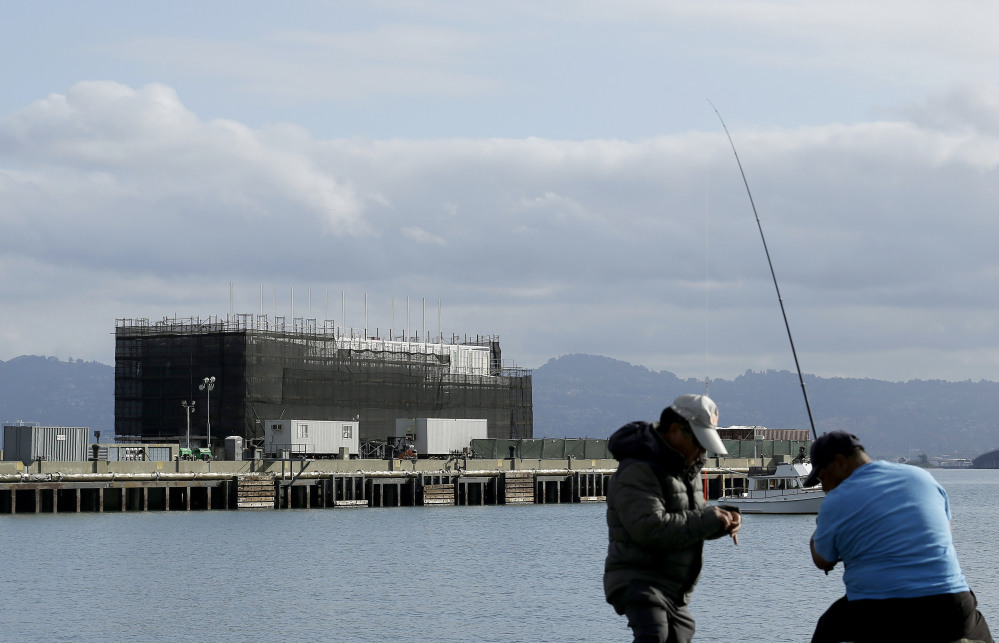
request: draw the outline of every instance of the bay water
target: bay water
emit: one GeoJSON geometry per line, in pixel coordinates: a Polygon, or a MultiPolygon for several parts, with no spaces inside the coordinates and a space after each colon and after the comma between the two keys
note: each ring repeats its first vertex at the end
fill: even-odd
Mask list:
{"type": "MultiPolygon", "coordinates": [[[[266,640],[345,641],[630,641],[625,619],[604,602],[601,581],[607,539],[604,503],[571,505],[73,514],[0,516],[0,545],[4,562],[0,580],[0,641],[229,641],[266,640]]],[[[705,566],[691,606],[697,623],[696,641],[808,641],[816,619],[843,591],[841,566],[827,576],[812,566],[807,547],[815,516],[747,516],[737,547],[727,538],[707,543],[705,566]]],[[[955,545],[965,574],[994,632],[999,632],[999,550],[994,535],[999,519],[999,471],[933,470],[950,495],[955,545]]]]}

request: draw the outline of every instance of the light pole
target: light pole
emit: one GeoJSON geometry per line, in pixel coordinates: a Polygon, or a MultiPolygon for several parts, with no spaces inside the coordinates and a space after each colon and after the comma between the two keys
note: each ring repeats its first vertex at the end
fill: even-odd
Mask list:
{"type": "Polygon", "coordinates": [[[193,400],[189,402],[187,401],[182,401],[182,406],[186,409],[187,431],[187,438],[186,445],[189,449],[191,445],[190,432],[190,416],[191,412],[195,410],[194,408],[196,403],[197,402],[193,400]]]}
{"type": "Polygon", "coordinates": [[[215,384],[216,379],[213,375],[212,377],[205,377],[202,384],[199,387],[200,390],[207,390],[207,409],[206,413],[207,431],[207,442],[206,446],[211,450],[210,437],[211,434],[210,429],[210,394],[215,384]]]}

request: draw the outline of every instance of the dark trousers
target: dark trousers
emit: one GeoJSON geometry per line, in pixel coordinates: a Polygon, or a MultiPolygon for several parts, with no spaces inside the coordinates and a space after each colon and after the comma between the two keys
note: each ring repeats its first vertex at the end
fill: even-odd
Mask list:
{"type": "Polygon", "coordinates": [[[618,613],[628,616],[628,625],[634,632],[634,643],[688,643],[692,640],[695,630],[695,622],[686,605],[680,605],[657,588],[641,583],[633,583],[613,597],[613,603],[618,613]]]}
{"type": "Polygon", "coordinates": [[[994,643],[987,624],[977,608],[977,600],[972,591],[915,598],[849,601],[845,596],[834,603],[819,619],[811,643],[831,643],[877,641],[905,641],[909,643],[949,643],[963,639],[988,643],[994,643]]]}

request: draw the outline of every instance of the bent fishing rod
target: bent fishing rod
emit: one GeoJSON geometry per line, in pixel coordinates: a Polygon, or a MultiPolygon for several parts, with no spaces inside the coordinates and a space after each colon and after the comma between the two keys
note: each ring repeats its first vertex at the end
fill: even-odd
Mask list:
{"type": "Polygon", "coordinates": [[[718,109],[708,100],[719,119],[727,137],[736,160],[748,196],[761,238],[778,299],[794,360],[814,440],[818,438],[801,370],[784,305],[762,227],[746,176],[731,135],[718,109]]]}

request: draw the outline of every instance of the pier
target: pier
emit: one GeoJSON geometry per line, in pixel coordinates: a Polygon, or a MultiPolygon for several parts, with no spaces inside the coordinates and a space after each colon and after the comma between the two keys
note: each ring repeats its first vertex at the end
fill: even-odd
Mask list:
{"type": "MultiPolygon", "coordinates": [[[[65,462],[39,461],[26,465],[20,462],[0,462],[0,514],[91,512],[235,510],[280,510],[284,509],[475,505],[566,504],[605,501],[609,480],[617,468],[615,459],[567,459],[561,460],[499,459],[493,460],[458,457],[449,460],[293,459],[235,461],[181,461],[65,462]]],[[[746,469],[708,467],[702,473],[706,500],[743,490],[746,469]]]]}
{"type": "Polygon", "coordinates": [[[0,463],[0,514],[89,512],[234,510],[566,503],[603,501],[607,482],[618,464],[612,460],[488,460],[460,458],[452,460],[317,460],[294,459],[249,461],[71,462],[0,463]]]}

